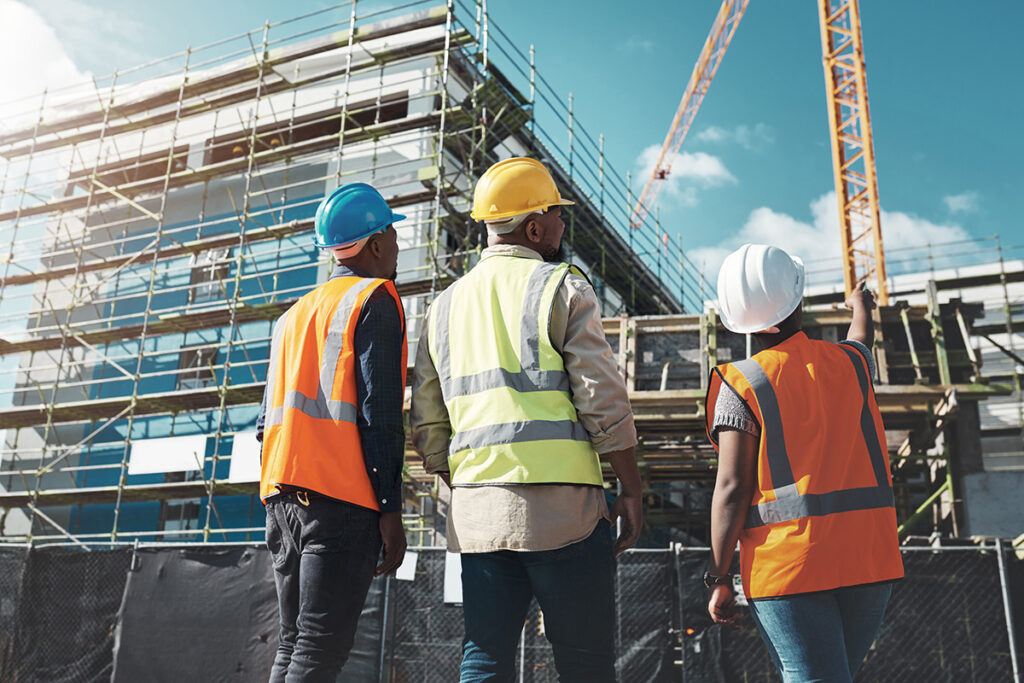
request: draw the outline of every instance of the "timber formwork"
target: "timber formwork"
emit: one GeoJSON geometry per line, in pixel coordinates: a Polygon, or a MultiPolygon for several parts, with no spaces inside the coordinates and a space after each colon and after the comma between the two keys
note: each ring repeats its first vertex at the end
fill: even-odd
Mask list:
{"type": "MultiPolygon", "coordinates": [[[[372,182],[407,220],[397,225],[401,251],[397,284],[405,303],[410,340],[414,344],[425,306],[435,294],[477,262],[483,232],[468,216],[474,180],[489,164],[512,155],[530,155],[546,163],[575,207],[565,211],[567,251],[592,279],[606,314],[672,314],[701,309],[706,284],[656,220],[630,230],[630,181],[605,161],[603,136],[592,136],[577,120],[572,96],[556,93],[537,69],[532,48],[525,51],[494,25],[481,2],[410,2],[389,9],[353,0],[90,82],[12,105],[0,131],[0,515],[0,537],[10,540],[98,542],[244,540],[260,534],[262,514],[253,483],[232,475],[241,440],[251,440],[265,379],[271,322],[325,277],[331,268],[310,246],[313,212],[322,196],[346,181],[372,182]],[[169,471],[133,469],[133,452],[150,440],[205,435],[195,467],[169,471]]],[[[422,477],[408,476],[407,504],[411,526],[430,544],[437,491],[422,477]]]]}

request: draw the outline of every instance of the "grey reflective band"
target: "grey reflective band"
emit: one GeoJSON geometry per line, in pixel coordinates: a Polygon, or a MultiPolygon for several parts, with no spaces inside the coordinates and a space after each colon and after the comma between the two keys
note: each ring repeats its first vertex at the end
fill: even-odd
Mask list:
{"type": "Polygon", "coordinates": [[[510,388],[522,393],[544,391],[569,391],[569,379],[563,370],[539,370],[540,336],[539,322],[544,290],[549,279],[557,270],[562,269],[562,279],[570,272],[566,264],[541,263],[531,274],[527,282],[521,315],[520,342],[520,372],[515,372],[502,368],[490,369],[469,375],[452,377],[450,361],[450,324],[452,287],[441,293],[431,307],[430,317],[434,325],[437,370],[445,401],[498,388],[510,388]]]}
{"type": "Polygon", "coordinates": [[[870,410],[870,381],[860,359],[858,351],[842,345],[838,345],[848,356],[853,364],[863,396],[863,401],[860,419],[861,428],[870,457],[877,484],[881,486],[888,486],[888,460],[881,447],[878,437],[873,416],[870,410]]]}
{"type": "Polygon", "coordinates": [[[539,321],[543,295],[547,281],[554,272],[560,268],[564,270],[562,278],[568,273],[568,265],[558,264],[544,262],[534,269],[528,280],[521,312],[522,317],[520,337],[520,362],[523,369],[538,369],[539,363],[540,336],[539,321]]]}
{"type": "Polygon", "coordinates": [[[314,419],[325,419],[355,423],[357,415],[357,410],[355,405],[344,401],[330,400],[324,403],[308,397],[298,391],[290,391],[285,394],[283,406],[275,407],[268,415],[266,421],[268,425],[282,423],[285,409],[295,409],[314,419]]]}
{"type": "Polygon", "coordinates": [[[836,513],[890,507],[894,507],[894,498],[892,488],[887,485],[881,486],[840,490],[819,494],[808,493],[767,502],[750,507],[744,528],[752,528],[809,517],[823,516],[836,513]]]}
{"type": "Polygon", "coordinates": [[[443,395],[447,399],[448,395],[444,390],[447,380],[451,377],[450,360],[450,325],[451,301],[454,285],[445,290],[438,296],[430,307],[430,319],[434,326],[437,335],[433,335],[435,348],[437,349],[437,372],[443,388],[443,395]]]}
{"type": "Polygon", "coordinates": [[[775,392],[768,377],[756,360],[749,358],[731,365],[742,374],[753,390],[759,406],[762,420],[762,438],[766,439],[766,447],[772,485],[777,490],[795,483],[786,448],[781,414],[775,392]]]}
{"type": "Polygon", "coordinates": [[[447,379],[444,386],[444,395],[450,397],[463,396],[482,392],[497,387],[507,387],[522,393],[540,391],[569,391],[569,382],[567,374],[561,371],[523,370],[517,373],[502,368],[498,368],[470,375],[447,379]]]}
{"type": "MultiPolygon", "coordinates": [[[[265,428],[282,424],[285,410],[295,409],[311,418],[356,423],[357,409],[352,403],[331,399],[337,368],[344,345],[346,325],[354,310],[357,297],[369,287],[374,286],[380,282],[370,278],[362,278],[351,286],[342,297],[332,317],[325,342],[316,398],[312,398],[296,390],[286,391],[282,405],[269,408],[265,420],[265,428]]],[[[275,324],[267,381],[268,403],[273,401],[273,385],[276,378],[277,366],[281,352],[280,346],[287,313],[275,324]]]]}
{"type": "Polygon", "coordinates": [[[463,450],[514,443],[548,440],[568,440],[590,442],[589,434],[581,424],[570,420],[556,421],[542,421],[538,420],[491,425],[456,433],[451,442],[449,452],[453,454],[463,450]]]}
{"type": "Polygon", "coordinates": [[[870,457],[877,486],[845,489],[822,493],[799,493],[793,480],[791,467],[782,438],[781,417],[774,389],[763,370],[752,358],[733,364],[744,376],[753,388],[761,411],[763,436],[767,440],[767,457],[776,500],[764,502],[749,509],[745,525],[747,529],[805,518],[859,510],[894,507],[893,488],[888,484],[887,462],[877,435],[875,422],[870,410],[870,384],[866,372],[856,356],[857,351],[840,346],[853,363],[863,397],[862,407],[859,420],[863,439],[870,457]],[[784,484],[780,484],[780,477],[777,473],[780,469],[789,480],[784,484]],[[777,433],[778,439],[773,442],[772,433],[777,433]],[[785,458],[784,465],[781,461],[780,455],[785,458]]]}
{"type": "Polygon", "coordinates": [[[272,333],[272,339],[269,352],[269,359],[264,396],[265,410],[267,413],[264,418],[264,427],[270,426],[269,420],[275,388],[275,382],[280,349],[280,339],[283,333],[286,318],[291,309],[277,319],[274,325],[272,333]]]}

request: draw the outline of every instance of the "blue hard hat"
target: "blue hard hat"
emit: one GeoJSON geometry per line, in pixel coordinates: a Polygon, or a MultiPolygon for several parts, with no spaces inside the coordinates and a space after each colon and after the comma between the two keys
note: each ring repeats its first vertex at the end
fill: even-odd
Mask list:
{"type": "Polygon", "coordinates": [[[384,229],[393,223],[406,218],[406,216],[394,213],[379,192],[369,184],[357,182],[344,185],[336,189],[320,203],[315,213],[314,226],[314,245],[319,248],[330,248],[350,244],[384,229]]]}

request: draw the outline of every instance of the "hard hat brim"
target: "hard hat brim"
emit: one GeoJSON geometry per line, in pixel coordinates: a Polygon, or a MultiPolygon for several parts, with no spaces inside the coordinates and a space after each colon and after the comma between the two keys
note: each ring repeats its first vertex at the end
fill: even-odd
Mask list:
{"type": "Polygon", "coordinates": [[[394,223],[408,218],[404,215],[395,213],[392,211],[389,219],[378,223],[375,227],[369,229],[353,239],[348,240],[342,244],[331,244],[321,243],[314,235],[314,247],[322,249],[328,249],[354,243],[358,241],[383,230],[394,223]]]}
{"type": "Polygon", "coordinates": [[[471,218],[479,221],[488,220],[496,220],[528,213],[543,211],[553,206],[568,206],[575,205],[575,202],[564,199],[560,199],[554,202],[547,203],[523,209],[518,209],[502,212],[485,214],[474,211],[471,212],[471,218]]]}

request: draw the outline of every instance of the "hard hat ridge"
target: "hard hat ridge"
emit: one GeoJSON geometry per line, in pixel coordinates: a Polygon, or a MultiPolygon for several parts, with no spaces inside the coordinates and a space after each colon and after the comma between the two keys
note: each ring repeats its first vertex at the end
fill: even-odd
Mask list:
{"type": "Polygon", "coordinates": [[[314,217],[314,245],[319,248],[331,248],[351,245],[407,217],[393,212],[378,191],[370,185],[362,182],[354,182],[338,187],[325,198],[318,206],[314,217]]]}
{"type": "Polygon", "coordinates": [[[726,328],[736,333],[753,333],[766,331],[780,323],[795,311],[802,299],[806,271],[801,260],[776,247],[760,244],[745,244],[725,258],[719,273],[717,287],[720,316],[726,328]]]}
{"type": "Polygon", "coordinates": [[[513,157],[493,164],[477,181],[471,215],[472,219],[487,221],[515,216],[520,214],[543,211],[553,206],[571,205],[575,203],[562,198],[548,169],[537,160],[526,157],[513,157]]]}

